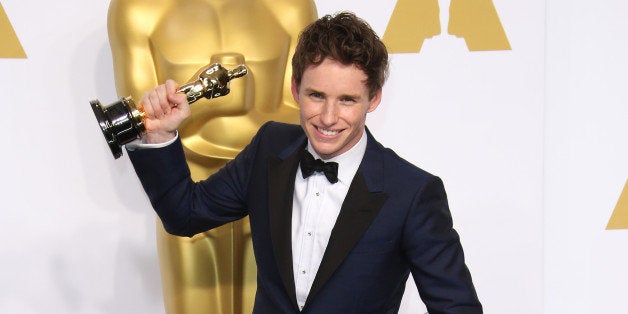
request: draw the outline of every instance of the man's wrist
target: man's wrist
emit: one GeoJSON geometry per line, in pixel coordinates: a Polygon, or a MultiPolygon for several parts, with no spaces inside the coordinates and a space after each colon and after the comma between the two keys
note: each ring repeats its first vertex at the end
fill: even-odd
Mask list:
{"type": "Polygon", "coordinates": [[[141,140],[137,140],[129,143],[124,146],[128,149],[127,150],[133,151],[137,149],[141,149],[160,148],[165,147],[175,142],[178,137],[178,133],[176,130],[174,133],[174,137],[171,139],[164,142],[156,143],[149,143],[147,142],[145,137],[141,140]]]}
{"type": "Polygon", "coordinates": [[[162,144],[167,142],[171,142],[173,139],[177,137],[177,131],[175,130],[176,131],[151,132],[146,134],[144,137],[142,142],[146,144],[162,144]]]}

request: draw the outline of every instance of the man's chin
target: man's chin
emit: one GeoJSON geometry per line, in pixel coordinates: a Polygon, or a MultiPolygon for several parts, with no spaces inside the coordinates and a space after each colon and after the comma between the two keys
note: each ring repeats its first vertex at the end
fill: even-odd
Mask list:
{"type": "Polygon", "coordinates": [[[333,150],[323,147],[320,145],[316,145],[316,143],[312,143],[312,146],[315,152],[320,156],[325,156],[333,152],[333,150]]]}

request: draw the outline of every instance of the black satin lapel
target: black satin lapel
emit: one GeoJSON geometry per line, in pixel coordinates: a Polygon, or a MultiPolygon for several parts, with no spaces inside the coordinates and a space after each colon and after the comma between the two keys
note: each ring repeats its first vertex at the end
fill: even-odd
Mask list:
{"type": "Polygon", "coordinates": [[[362,172],[358,170],[352,182],[332,232],[322,260],[306,302],[308,304],[336,270],[362,236],[378,213],[387,197],[386,193],[372,193],[368,191],[362,172]]]}
{"type": "Polygon", "coordinates": [[[293,267],[291,247],[291,229],[292,203],[294,191],[294,181],[298,165],[298,150],[283,160],[274,156],[269,159],[269,213],[271,237],[273,246],[274,254],[280,275],[286,290],[295,308],[297,307],[296,295],[293,272],[293,267]]]}

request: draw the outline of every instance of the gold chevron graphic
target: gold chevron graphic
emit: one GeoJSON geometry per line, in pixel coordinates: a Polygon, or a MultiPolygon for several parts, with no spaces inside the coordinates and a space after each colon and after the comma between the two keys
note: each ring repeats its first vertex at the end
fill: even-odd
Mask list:
{"type": "Polygon", "coordinates": [[[628,180],[627,180],[619,199],[612,215],[605,230],[620,229],[628,229],[628,180]]]}
{"type": "Polygon", "coordinates": [[[450,9],[449,25],[448,30],[449,34],[464,38],[468,48],[471,51],[504,50],[512,50],[492,0],[451,0],[450,9]]]}
{"type": "Polygon", "coordinates": [[[400,53],[419,52],[425,39],[430,38],[441,33],[439,17],[439,9],[438,0],[398,0],[396,4],[386,30],[382,39],[390,53],[400,53]]]}
{"type": "Polygon", "coordinates": [[[0,3],[0,58],[27,58],[26,54],[12,26],[4,9],[0,3]]]}
{"type": "MultiPolygon", "coordinates": [[[[448,33],[464,39],[470,51],[504,50],[511,50],[510,44],[492,0],[451,0],[449,10],[448,33]]],[[[423,41],[441,33],[440,16],[440,10],[438,0],[398,0],[393,11],[392,15],[382,39],[390,53],[403,53],[420,52],[423,41]]]]}

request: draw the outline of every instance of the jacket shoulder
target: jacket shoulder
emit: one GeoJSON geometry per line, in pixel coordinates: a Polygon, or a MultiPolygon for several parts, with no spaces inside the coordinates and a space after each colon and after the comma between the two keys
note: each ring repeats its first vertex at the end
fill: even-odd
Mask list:
{"type": "Polygon", "coordinates": [[[409,182],[422,182],[431,180],[436,176],[414,164],[400,156],[393,150],[384,146],[380,143],[369,133],[370,138],[368,150],[378,153],[374,154],[379,157],[384,173],[395,174],[395,178],[399,179],[394,181],[409,182]]]}
{"type": "Polygon", "coordinates": [[[279,122],[271,121],[266,123],[261,127],[256,136],[259,140],[260,146],[277,153],[290,146],[304,137],[304,133],[300,125],[291,124],[279,122]]]}

